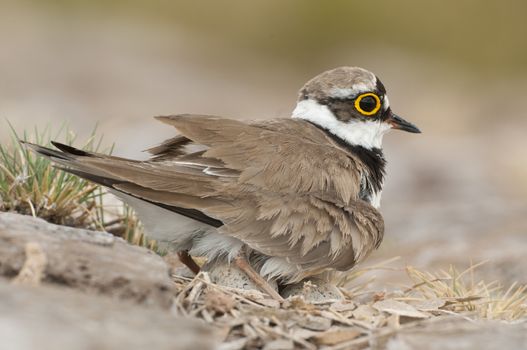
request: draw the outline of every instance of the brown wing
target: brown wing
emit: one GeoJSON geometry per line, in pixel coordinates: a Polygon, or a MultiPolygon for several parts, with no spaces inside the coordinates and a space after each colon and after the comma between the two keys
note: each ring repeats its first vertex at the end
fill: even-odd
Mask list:
{"type": "Polygon", "coordinates": [[[226,168],[240,171],[239,182],[254,185],[276,192],[329,194],[345,203],[357,199],[360,187],[360,165],[355,159],[338,148],[318,129],[305,121],[290,119],[282,119],[266,124],[266,128],[256,125],[251,125],[238,121],[215,117],[183,115],[179,116],[157,117],[161,121],[174,126],[185,136],[195,142],[210,147],[201,157],[219,159],[224,162],[226,168]]]}

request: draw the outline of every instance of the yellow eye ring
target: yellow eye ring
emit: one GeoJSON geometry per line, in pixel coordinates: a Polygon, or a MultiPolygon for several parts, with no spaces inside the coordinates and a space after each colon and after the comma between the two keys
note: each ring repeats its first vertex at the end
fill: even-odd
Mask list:
{"type": "Polygon", "coordinates": [[[356,99],[354,104],[357,111],[366,116],[370,116],[376,114],[379,110],[381,106],[381,102],[379,97],[375,94],[370,92],[371,93],[366,93],[359,95],[356,99]],[[361,102],[363,98],[370,96],[374,98],[375,102],[375,106],[372,110],[368,111],[364,110],[361,106],[361,102]]]}

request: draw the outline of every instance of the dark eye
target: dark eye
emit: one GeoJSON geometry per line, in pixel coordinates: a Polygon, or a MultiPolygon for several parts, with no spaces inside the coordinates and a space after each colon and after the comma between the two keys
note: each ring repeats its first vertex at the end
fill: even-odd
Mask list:
{"type": "Polygon", "coordinates": [[[376,94],[372,93],[367,93],[360,95],[356,98],[355,103],[355,108],[362,114],[368,116],[374,115],[380,108],[380,99],[376,94]]]}
{"type": "Polygon", "coordinates": [[[369,96],[367,96],[362,99],[361,98],[360,104],[359,102],[360,107],[363,111],[370,112],[374,110],[376,106],[376,101],[373,97],[369,96]]]}

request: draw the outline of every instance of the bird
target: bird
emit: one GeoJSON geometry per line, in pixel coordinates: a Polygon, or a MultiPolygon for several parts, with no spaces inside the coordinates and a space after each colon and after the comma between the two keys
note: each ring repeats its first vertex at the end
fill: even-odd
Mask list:
{"type": "Polygon", "coordinates": [[[282,287],[328,271],[347,271],[363,260],[380,245],[384,235],[384,221],[379,209],[385,174],[386,161],[382,149],[383,136],[392,129],[420,134],[419,129],[393,112],[384,85],[374,73],[362,68],[345,66],[323,72],[310,80],[300,89],[296,105],[290,117],[245,121],[215,116],[184,114],[160,116],[156,119],[175,128],[179,133],[149,150],[150,158],[142,161],[89,152],[56,142],[53,149],[34,144],[25,144],[32,150],[51,159],[59,168],[105,187],[135,210],[149,237],[178,254],[182,262],[197,274],[200,268],[192,257],[206,257],[207,261],[226,261],[237,266],[261,289],[275,299],[282,300],[281,295],[268,283],[272,279],[279,281],[282,287]]]}

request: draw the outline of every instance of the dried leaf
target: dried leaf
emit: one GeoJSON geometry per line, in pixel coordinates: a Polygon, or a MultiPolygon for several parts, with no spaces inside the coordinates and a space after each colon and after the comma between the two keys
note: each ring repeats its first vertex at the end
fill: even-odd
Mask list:
{"type": "Polygon", "coordinates": [[[223,313],[227,313],[233,309],[236,304],[234,299],[230,296],[222,292],[213,289],[209,289],[205,296],[205,306],[207,310],[214,312],[223,313]]]}
{"type": "Polygon", "coordinates": [[[356,338],[362,334],[362,332],[356,329],[348,329],[342,328],[338,329],[331,329],[312,338],[317,345],[336,345],[348,341],[352,340],[356,338]]]}
{"type": "Polygon", "coordinates": [[[304,310],[304,311],[313,312],[313,311],[317,310],[316,306],[312,304],[308,303],[300,296],[289,297],[283,304],[283,307],[287,309],[304,310]]]}
{"type": "Polygon", "coordinates": [[[245,348],[245,347],[249,340],[249,338],[243,338],[228,342],[225,342],[218,346],[218,350],[239,350],[245,348]]]}
{"type": "Polygon", "coordinates": [[[256,301],[258,302],[256,303],[272,308],[280,308],[280,301],[279,301],[275,299],[261,299],[256,301]]]}
{"type": "Polygon", "coordinates": [[[444,306],[446,303],[444,300],[440,299],[430,299],[426,300],[413,301],[413,302],[409,303],[418,310],[423,311],[435,311],[444,306]]]}
{"type": "Polygon", "coordinates": [[[286,339],[279,339],[267,343],[263,348],[263,350],[285,350],[294,349],[294,344],[292,340],[286,339]]]}
{"type": "Polygon", "coordinates": [[[317,335],[321,333],[319,332],[318,332],[310,330],[303,328],[296,328],[292,330],[292,335],[297,338],[306,339],[312,338],[317,335]]]}
{"type": "Polygon", "coordinates": [[[343,312],[352,311],[357,308],[356,304],[350,301],[340,301],[342,302],[337,302],[332,304],[330,307],[330,309],[336,312],[343,312]]]}
{"type": "Polygon", "coordinates": [[[304,328],[317,331],[324,331],[330,328],[332,323],[332,321],[326,318],[315,316],[308,315],[307,317],[300,320],[299,325],[304,328]]]}
{"type": "Polygon", "coordinates": [[[378,314],[377,310],[368,305],[359,305],[353,312],[353,317],[358,320],[364,320],[371,321],[375,315],[376,316],[378,314]]]}
{"type": "Polygon", "coordinates": [[[377,309],[377,310],[401,316],[409,317],[414,318],[427,318],[431,316],[426,313],[419,311],[412,306],[406,303],[399,301],[391,299],[386,299],[373,304],[373,308],[377,309]]]}

